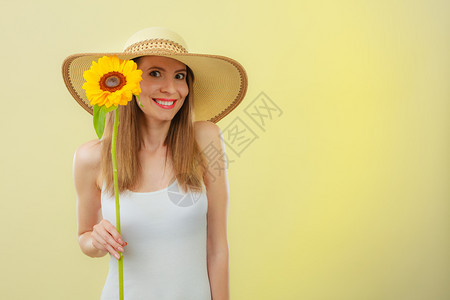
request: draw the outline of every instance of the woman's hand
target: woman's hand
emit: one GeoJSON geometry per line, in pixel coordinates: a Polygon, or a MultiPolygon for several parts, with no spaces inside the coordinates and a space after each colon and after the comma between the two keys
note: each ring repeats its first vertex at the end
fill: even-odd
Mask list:
{"type": "Polygon", "coordinates": [[[122,240],[120,234],[117,230],[115,226],[108,221],[104,219],[97,224],[93,226],[92,235],[91,233],[92,239],[92,245],[99,250],[106,251],[113,255],[118,259],[120,259],[120,255],[117,251],[122,252],[125,250],[122,248],[128,244],[122,240]]]}

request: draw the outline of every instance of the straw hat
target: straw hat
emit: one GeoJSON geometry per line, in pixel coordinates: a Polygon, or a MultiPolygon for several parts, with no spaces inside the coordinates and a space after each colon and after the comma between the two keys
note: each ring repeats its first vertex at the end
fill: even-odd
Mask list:
{"type": "Polygon", "coordinates": [[[137,32],[130,37],[126,43],[122,53],[85,53],[71,55],[64,60],[62,70],[64,81],[69,91],[78,103],[92,115],[93,110],[82,86],[85,81],[82,74],[91,67],[92,62],[102,57],[115,55],[121,59],[131,59],[146,55],[155,55],[173,58],[187,65],[194,72],[194,84],[193,82],[195,117],[196,121],[201,120],[208,120],[215,123],[231,112],[244,98],[248,85],[246,72],[242,65],[228,57],[216,55],[189,53],[184,39],[176,33],[164,27],[151,27],[137,32]]]}

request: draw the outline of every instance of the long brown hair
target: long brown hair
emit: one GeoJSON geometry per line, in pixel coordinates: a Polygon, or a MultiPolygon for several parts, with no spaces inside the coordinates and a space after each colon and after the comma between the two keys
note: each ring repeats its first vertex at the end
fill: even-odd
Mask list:
{"type": "MultiPolygon", "coordinates": [[[[167,160],[167,153],[171,153],[173,165],[177,180],[185,193],[189,190],[198,192],[201,191],[203,180],[203,175],[206,169],[205,159],[195,139],[194,126],[194,94],[193,87],[194,75],[191,69],[187,65],[187,72],[186,80],[189,88],[189,92],[182,106],[172,120],[166,137],[164,143],[168,148],[166,154],[167,160]]],[[[134,96],[133,100],[125,106],[119,105],[119,123],[116,147],[119,193],[136,185],[140,180],[139,175],[141,171],[141,166],[138,157],[138,153],[142,145],[142,133],[139,124],[140,119],[143,117],[143,113],[140,109],[134,96]]],[[[101,165],[103,179],[106,184],[106,190],[110,195],[114,195],[114,187],[111,152],[111,144],[114,120],[114,112],[109,112],[107,118],[104,133],[102,139],[101,153],[102,157],[101,165]]]]}

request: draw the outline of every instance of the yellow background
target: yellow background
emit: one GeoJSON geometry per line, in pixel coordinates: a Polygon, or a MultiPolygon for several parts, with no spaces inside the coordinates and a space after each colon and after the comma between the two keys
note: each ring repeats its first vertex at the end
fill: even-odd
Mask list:
{"type": "Polygon", "coordinates": [[[83,52],[120,51],[128,37],[136,31],[149,26],[167,26],[183,36],[191,52],[225,55],[240,61],[249,73],[249,87],[242,105],[217,124],[223,129],[238,116],[253,128],[258,137],[240,156],[230,156],[234,161],[228,169],[231,195],[229,206],[229,227],[231,299],[380,300],[450,300],[449,148],[450,2],[443,1],[156,1],[49,1],[2,1],[0,73],[1,95],[1,233],[0,299],[98,299],[106,277],[108,257],[94,259],[81,254],[76,237],[76,200],[72,177],[72,160],[75,149],[84,142],[96,138],[91,117],[72,98],[64,86],[61,74],[61,63],[68,54],[83,52]],[[284,113],[268,121],[265,131],[258,128],[242,110],[263,91],[284,113]]]}

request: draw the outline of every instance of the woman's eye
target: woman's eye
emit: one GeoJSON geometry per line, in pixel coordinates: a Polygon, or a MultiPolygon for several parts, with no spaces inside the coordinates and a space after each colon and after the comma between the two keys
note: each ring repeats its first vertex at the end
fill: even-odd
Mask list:
{"type": "Polygon", "coordinates": [[[184,79],[185,77],[186,76],[182,73],[180,73],[176,75],[176,78],[179,79],[184,79]]]}
{"type": "Polygon", "coordinates": [[[153,71],[151,72],[150,73],[151,76],[159,77],[160,73],[159,71],[153,71]],[[159,75],[153,75],[157,73],[159,75]]]}

